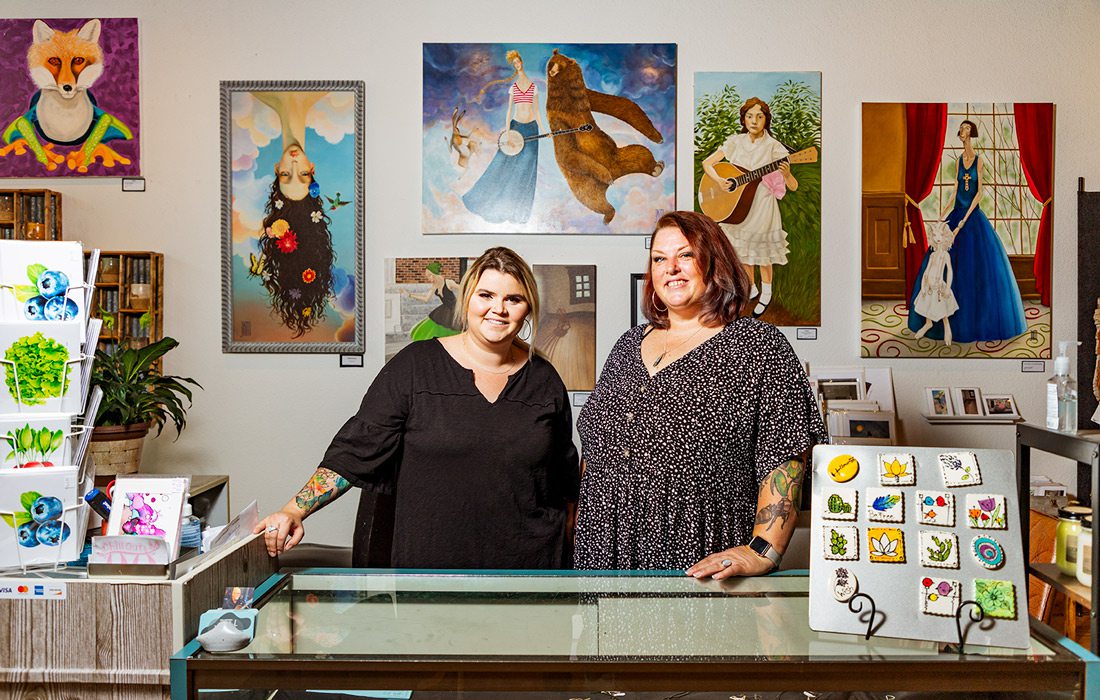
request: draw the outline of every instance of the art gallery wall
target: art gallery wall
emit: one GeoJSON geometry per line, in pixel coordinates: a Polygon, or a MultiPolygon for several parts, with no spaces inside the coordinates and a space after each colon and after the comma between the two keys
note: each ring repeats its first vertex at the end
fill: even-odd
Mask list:
{"type": "MultiPolygon", "coordinates": [[[[817,341],[791,341],[800,358],[814,365],[892,366],[903,436],[914,445],[1011,447],[1015,431],[1007,426],[930,426],[921,417],[924,386],[956,385],[1014,394],[1026,419],[1042,421],[1044,375],[1023,373],[1013,360],[859,360],[861,103],[913,101],[1047,101],[1056,103],[1056,171],[1054,229],[1054,338],[1072,337],[1076,328],[1076,177],[1100,189],[1100,98],[1100,56],[1093,47],[1100,30],[1100,5],[1087,0],[1049,2],[933,1],[914,3],[797,0],[755,4],[649,0],[565,1],[537,7],[480,0],[372,1],[193,0],[187,3],[92,0],[77,5],[56,1],[8,0],[4,11],[12,17],[136,16],[140,25],[144,193],[122,193],[119,180],[8,180],[4,187],[52,187],[64,193],[64,237],[107,249],[151,249],[165,253],[165,332],[182,342],[165,363],[168,372],[194,377],[202,383],[182,438],[149,440],[145,466],[156,472],[230,474],[234,509],[256,497],[264,511],[280,507],[305,482],[335,430],[358,406],[364,390],[382,363],[384,259],[397,257],[470,256],[501,242],[513,246],[533,263],[598,265],[597,366],[630,319],[629,275],[642,270],[646,256],[642,237],[420,236],[421,43],[453,41],[676,42],[679,46],[678,203],[691,209],[692,78],[694,71],[821,70],[823,105],[822,269],[822,323],[817,341]],[[367,351],[364,368],[342,369],[332,355],[226,355],[221,352],[219,80],[351,79],[366,81],[366,245],[367,351]]],[[[356,498],[349,496],[311,519],[307,527],[312,542],[348,543],[356,498]]],[[[1041,462],[1037,466],[1063,482],[1071,478],[1069,464],[1041,462]]],[[[494,426],[485,426],[489,450],[494,426]]]]}

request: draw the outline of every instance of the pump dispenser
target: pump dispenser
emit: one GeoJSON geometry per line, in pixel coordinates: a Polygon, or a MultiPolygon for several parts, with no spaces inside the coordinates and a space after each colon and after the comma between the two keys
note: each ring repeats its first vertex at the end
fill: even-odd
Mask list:
{"type": "Polygon", "coordinates": [[[1077,341],[1059,341],[1059,354],[1054,363],[1055,374],[1047,380],[1047,405],[1046,428],[1069,433],[1077,433],[1077,383],[1070,375],[1070,366],[1067,351],[1068,346],[1082,344],[1077,341]]]}

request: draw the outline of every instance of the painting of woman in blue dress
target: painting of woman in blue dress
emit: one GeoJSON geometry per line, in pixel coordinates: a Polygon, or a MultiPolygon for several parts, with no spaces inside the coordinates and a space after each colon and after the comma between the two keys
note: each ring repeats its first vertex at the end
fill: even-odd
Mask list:
{"type": "MultiPolygon", "coordinates": [[[[959,159],[952,208],[944,218],[956,238],[950,252],[951,267],[954,272],[951,288],[958,307],[950,321],[953,340],[959,342],[994,341],[1008,340],[1025,333],[1026,325],[1020,292],[1003,245],[979,204],[982,196],[982,159],[973,148],[972,141],[978,128],[971,120],[963,120],[957,133],[964,149],[959,159]]],[[[916,334],[928,320],[915,309],[916,296],[920,293],[920,285],[914,285],[909,301],[908,328],[916,334]]],[[[944,340],[943,321],[935,321],[923,336],[937,340],[944,340]]],[[[929,248],[916,279],[922,279],[934,249],[929,248]]]]}
{"type": "Polygon", "coordinates": [[[509,78],[492,81],[484,87],[478,97],[482,97],[486,89],[498,83],[508,83],[508,104],[503,131],[517,131],[524,140],[520,151],[512,156],[499,149],[484,173],[462,199],[467,209],[489,222],[525,223],[530,216],[534,199],[538,163],[539,139],[526,140],[543,132],[537,85],[526,75],[522,58],[516,49],[506,52],[506,60],[515,70],[509,78]]]}

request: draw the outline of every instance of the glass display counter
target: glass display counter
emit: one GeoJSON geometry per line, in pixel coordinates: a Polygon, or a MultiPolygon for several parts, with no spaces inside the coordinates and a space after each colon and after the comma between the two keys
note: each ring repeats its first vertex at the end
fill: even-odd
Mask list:
{"type": "Polygon", "coordinates": [[[674,572],[441,572],[436,571],[312,570],[270,578],[258,592],[255,640],[236,653],[208,653],[192,640],[170,662],[173,700],[308,696],[285,691],[380,689],[413,691],[413,699],[458,691],[473,699],[480,690],[568,698],[601,697],[602,689],[661,698],[689,691],[772,696],[779,691],[873,691],[878,694],[922,691],[967,698],[986,691],[1011,690],[1043,697],[1084,697],[1086,667],[1100,660],[1039,622],[1033,622],[1029,650],[966,646],[964,655],[952,646],[920,641],[813,632],[808,626],[808,579],[804,571],[726,582],[698,581],[674,572]]]}

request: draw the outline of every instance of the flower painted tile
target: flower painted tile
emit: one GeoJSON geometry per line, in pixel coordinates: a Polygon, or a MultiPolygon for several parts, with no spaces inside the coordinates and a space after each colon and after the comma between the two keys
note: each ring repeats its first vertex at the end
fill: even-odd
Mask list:
{"type": "Polygon", "coordinates": [[[943,476],[944,482],[947,487],[963,487],[979,485],[982,483],[980,470],[975,455],[971,452],[951,452],[939,454],[938,458],[943,476]]]}
{"type": "Polygon", "coordinates": [[[856,526],[844,525],[828,525],[823,528],[824,558],[828,560],[858,560],[858,530],[856,526]]]}
{"type": "Polygon", "coordinates": [[[900,528],[868,528],[868,557],[871,562],[884,563],[905,563],[904,533],[900,528]]]}
{"type": "Polygon", "coordinates": [[[987,617],[1006,619],[1016,619],[1015,585],[1010,581],[985,579],[976,578],[974,582],[974,599],[982,608],[987,617]]]}
{"type": "Polygon", "coordinates": [[[921,610],[923,614],[954,617],[959,606],[961,594],[961,588],[958,581],[933,577],[923,577],[920,582],[921,610]]]}
{"type": "Polygon", "coordinates": [[[946,492],[930,491],[917,491],[917,502],[918,520],[921,525],[932,525],[948,527],[955,527],[955,502],[954,495],[946,492]]]}
{"type": "Polygon", "coordinates": [[[857,520],[858,491],[854,488],[835,487],[825,489],[823,502],[825,506],[821,516],[827,520],[852,521],[857,520]]]}
{"type": "Polygon", "coordinates": [[[958,539],[953,532],[929,531],[921,530],[919,536],[921,565],[936,568],[959,569],[958,539]]]}
{"type": "Polygon", "coordinates": [[[1007,529],[1005,499],[1004,495],[974,494],[967,494],[966,499],[967,520],[970,527],[977,529],[1007,529]]]}
{"type": "Polygon", "coordinates": [[[912,455],[905,453],[880,453],[877,460],[880,482],[882,486],[899,485],[915,485],[915,467],[912,455]]]}
{"type": "Polygon", "coordinates": [[[867,520],[875,522],[884,522],[899,523],[904,522],[904,494],[901,489],[885,488],[872,488],[867,489],[866,495],[867,509],[867,520]]]}

